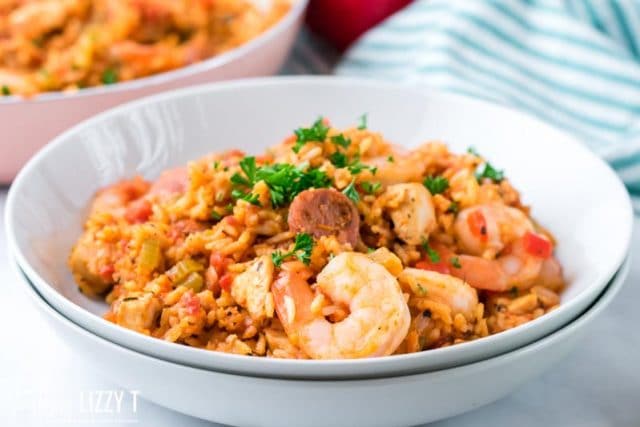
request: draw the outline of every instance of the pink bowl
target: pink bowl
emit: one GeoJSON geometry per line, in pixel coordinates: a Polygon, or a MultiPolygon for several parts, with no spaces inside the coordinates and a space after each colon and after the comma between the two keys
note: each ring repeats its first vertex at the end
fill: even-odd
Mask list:
{"type": "Polygon", "coordinates": [[[239,78],[272,75],[280,69],[291,49],[302,23],[304,10],[309,0],[294,0],[290,11],[279,22],[266,32],[242,46],[204,61],[175,70],[106,87],[104,86],[85,89],[76,93],[45,93],[29,100],[0,97],[0,122],[3,126],[0,138],[0,183],[8,183],[32,155],[59,133],[80,121],[119,104],[141,97],[168,90],[196,84],[239,78]]]}

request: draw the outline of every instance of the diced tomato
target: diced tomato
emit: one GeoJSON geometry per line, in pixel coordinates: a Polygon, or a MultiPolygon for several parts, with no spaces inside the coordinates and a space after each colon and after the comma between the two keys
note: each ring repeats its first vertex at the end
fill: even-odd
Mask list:
{"type": "Polygon", "coordinates": [[[197,314],[201,307],[199,298],[191,292],[183,294],[181,298],[181,302],[184,307],[187,314],[192,316],[197,314]]]}
{"type": "Polygon", "coordinates": [[[525,250],[530,254],[544,259],[548,258],[552,255],[553,247],[551,242],[546,238],[538,234],[531,232],[527,232],[523,238],[523,242],[525,250]]]}
{"type": "Polygon", "coordinates": [[[224,291],[230,292],[231,290],[231,286],[233,282],[234,278],[233,274],[230,273],[226,273],[220,278],[219,282],[221,289],[226,290],[224,291]]]}
{"type": "Polygon", "coordinates": [[[442,260],[436,263],[434,263],[427,259],[419,261],[415,264],[415,268],[431,271],[433,271],[444,274],[450,274],[450,269],[446,262],[442,260]]]}
{"type": "Polygon", "coordinates": [[[285,139],[283,142],[285,144],[293,144],[297,140],[297,136],[294,134],[295,135],[291,135],[286,138],[285,139]]]}
{"type": "Polygon", "coordinates": [[[227,266],[232,262],[232,259],[224,256],[221,253],[213,251],[210,256],[210,266],[213,266],[216,270],[218,276],[222,276],[226,271],[227,266]]]}
{"type": "Polygon", "coordinates": [[[245,155],[244,151],[237,149],[232,149],[224,153],[224,156],[228,158],[231,157],[244,157],[245,155]]]}
{"type": "Polygon", "coordinates": [[[152,212],[152,208],[151,204],[148,200],[144,199],[140,199],[133,202],[127,206],[124,216],[127,222],[131,224],[137,223],[141,223],[147,221],[150,216],[152,212]]]}
{"type": "Polygon", "coordinates": [[[228,215],[230,216],[226,216],[224,219],[228,224],[232,226],[236,226],[239,225],[239,220],[232,215],[228,215]]]}
{"type": "Polygon", "coordinates": [[[469,227],[471,232],[483,242],[488,240],[487,227],[486,220],[483,214],[479,210],[475,210],[468,215],[467,219],[467,223],[469,227]]]}
{"type": "Polygon", "coordinates": [[[273,159],[273,157],[271,155],[267,154],[263,155],[260,155],[255,157],[256,159],[256,163],[261,164],[270,163],[273,159]]]}
{"type": "Polygon", "coordinates": [[[109,281],[112,280],[112,276],[115,270],[114,266],[109,264],[110,265],[104,265],[99,268],[99,275],[104,279],[109,281]]]}

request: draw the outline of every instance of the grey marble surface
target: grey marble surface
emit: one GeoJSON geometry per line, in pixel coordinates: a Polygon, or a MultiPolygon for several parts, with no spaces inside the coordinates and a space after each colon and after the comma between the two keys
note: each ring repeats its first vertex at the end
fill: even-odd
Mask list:
{"type": "MultiPolygon", "coordinates": [[[[531,427],[572,426],[600,427],[613,426],[640,426],[640,313],[637,307],[640,301],[640,219],[635,218],[631,273],[623,289],[611,305],[592,327],[590,334],[569,357],[538,378],[502,400],[469,413],[433,424],[438,427],[505,426],[531,427]]],[[[119,390],[118,386],[100,377],[99,373],[90,371],[82,366],[82,358],[92,356],[76,353],[54,334],[46,322],[24,294],[8,265],[5,230],[0,228],[0,353],[0,427],[31,426],[93,425],[77,405],[67,404],[92,391],[105,390],[119,390]]],[[[177,426],[192,427],[209,426],[213,424],[179,414],[144,401],[139,401],[136,413],[121,421],[117,416],[102,418],[102,424],[114,426],[133,425],[162,427],[177,426]]],[[[0,190],[0,212],[3,216],[6,190],[0,190]]]]}

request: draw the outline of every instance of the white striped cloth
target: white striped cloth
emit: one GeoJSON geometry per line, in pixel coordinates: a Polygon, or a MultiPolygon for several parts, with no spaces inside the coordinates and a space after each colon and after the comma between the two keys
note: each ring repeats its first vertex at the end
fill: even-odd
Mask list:
{"type": "MultiPolygon", "coordinates": [[[[632,192],[640,195],[640,0],[418,0],[364,35],[347,53],[335,69],[334,73],[414,82],[485,99],[526,111],[575,135],[614,167],[632,192]]],[[[308,36],[297,48],[290,64],[298,64],[298,72],[327,73],[335,57],[322,58],[313,52],[327,51],[308,36]]]]}

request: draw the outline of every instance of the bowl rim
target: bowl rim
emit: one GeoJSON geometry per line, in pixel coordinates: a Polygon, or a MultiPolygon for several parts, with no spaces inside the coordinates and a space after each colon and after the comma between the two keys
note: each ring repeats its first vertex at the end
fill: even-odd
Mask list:
{"type": "Polygon", "coordinates": [[[194,63],[174,69],[138,78],[109,85],[98,85],[71,92],[58,91],[42,92],[28,98],[17,96],[0,97],[0,107],[18,104],[36,104],[67,100],[137,90],[152,86],[158,86],[218,68],[244,56],[250,52],[261,48],[296,22],[305,11],[309,0],[291,0],[292,5],[288,12],[275,24],[254,38],[232,49],[194,63]]]}
{"type": "MultiPolygon", "coordinates": [[[[619,268],[629,250],[633,224],[633,210],[629,196],[620,179],[609,165],[570,135],[527,114],[485,101],[462,95],[425,88],[417,88],[412,85],[349,77],[319,76],[285,76],[247,79],[199,85],[161,93],[129,102],[105,111],[79,123],[58,136],[40,150],[19,172],[8,194],[5,211],[5,224],[9,249],[20,266],[38,289],[43,289],[44,297],[78,316],[126,340],[135,340],[144,348],[150,347],[171,353],[176,344],[147,336],[116,325],[90,312],[64,297],[30,266],[17,242],[13,225],[17,190],[27,186],[23,183],[47,156],[49,152],[64,144],[68,137],[112,116],[123,114],[127,110],[182,96],[251,87],[321,84],[351,86],[355,84],[369,87],[373,90],[384,89],[419,91],[426,96],[436,94],[489,108],[506,115],[517,115],[557,133],[565,135],[566,142],[604,166],[615,183],[624,190],[626,209],[626,240],[609,269],[601,280],[592,280],[590,286],[570,300],[562,304],[559,309],[512,329],[475,340],[422,352],[376,358],[336,360],[298,360],[267,358],[255,358],[239,355],[217,352],[180,345],[181,358],[206,358],[207,365],[242,363],[253,371],[258,370],[265,372],[264,376],[269,376],[270,366],[276,366],[302,369],[310,371],[332,368],[347,371],[357,365],[367,365],[373,373],[388,364],[401,364],[406,361],[432,358],[439,356],[446,359],[450,355],[491,345],[497,340],[505,340],[534,328],[548,320],[550,316],[556,316],[588,298],[593,298],[588,290],[607,283],[619,268]]],[[[319,373],[304,375],[311,377],[331,376],[319,373]]],[[[430,366],[423,361],[421,366],[430,366]]]]}
{"type": "Polygon", "coordinates": [[[607,308],[626,283],[631,267],[631,255],[627,254],[622,264],[606,287],[600,292],[592,304],[566,325],[534,341],[507,352],[491,357],[461,365],[433,371],[383,377],[338,379],[299,379],[256,376],[217,371],[193,366],[158,358],[138,351],[103,337],[77,324],[56,309],[41,295],[14,258],[10,263],[18,281],[24,285],[24,292],[28,293],[33,303],[77,332],[95,341],[103,341],[106,345],[113,346],[126,353],[132,352],[139,356],[178,367],[209,373],[214,372],[220,375],[235,377],[244,377],[259,381],[298,384],[312,382],[316,384],[326,384],[343,383],[367,385],[384,384],[391,379],[419,380],[450,375],[463,375],[467,372],[479,369],[488,369],[502,364],[505,360],[540,351],[541,349],[567,338],[586,326],[607,308]]]}

